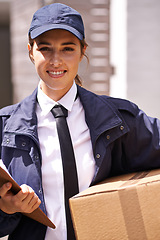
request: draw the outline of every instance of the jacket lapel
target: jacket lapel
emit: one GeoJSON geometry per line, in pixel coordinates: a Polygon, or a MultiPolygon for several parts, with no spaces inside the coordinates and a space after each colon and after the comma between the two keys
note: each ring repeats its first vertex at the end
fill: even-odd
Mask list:
{"type": "Polygon", "coordinates": [[[106,97],[105,101],[104,98],[86,90],[80,87],[78,87],[78,93],[83,106],[84,107],[85,113],[86,122],[90,131],[91,138],[94,156],[96,165],[95,174],[91,184],[92,185],[97,181],[96,177],[97,177],[103,161],[105,154],[106,156],[107,144],[108,144],[112,142],[117,138],[128,132],[128,127],[124,121],[122,119],[120,114],[117,109],[112,107],[106,97]],[[104,145],[104,141],[99,137],[104,133],[106,133],[106,137],[109,132],[114,132],[108,141],[104,145]],[[122,132],[120,129],[121,124],[125,125],[125,130],[122,132]],[[99,155],[100,157],[97,156],[99,155]]]}
{"type": "Polygon", "coordinates": [[[78,93],[83,106],[84,107],[85,113],[86,122],[90,130],[91,138],[94,147],[94,145],[98,137],[103,133],[118,126],[122,123],[122,120],[118,114],[118,110],[117,113],[108,103],[104,101],[98,96],[93,93],[86,90],[80,87],[78,87],[78,93]]]}
{"type": "MultiPolygon", "coordinates": [[[[4,130],[4,132],[14,133],[28,135],[32,136],[37,143],[40,141],[38,141],[37,126],[36,107],[37,102],[36,98],[37,94],[37,88],[30,96],[24,99],[21,103],[17,104],[17,106],[16,108],[13,104],[14,111],[13,112],[11,108],[10,110],[11,114],[10,115],[10,119],[8,120],[4,130]]],[[[5,110],[3,113],[4,117],[5,115],[5,110]]]]}

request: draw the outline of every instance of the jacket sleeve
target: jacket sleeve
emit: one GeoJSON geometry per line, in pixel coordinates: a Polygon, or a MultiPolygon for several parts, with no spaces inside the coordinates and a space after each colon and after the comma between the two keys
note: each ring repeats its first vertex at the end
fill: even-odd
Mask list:
{"type": "Polygon", "coordinates": [[[133,103],[126,100],[118,99],[110,99],[112,100],[111,104],[114,104],[120,115],[121,119],[125,122],[128,127],[128,131],[126,133],[111,144],[111,150],[112,160],[111,175],[117,175],[132,172],[149,170],[157,168],[160,168],[160,120],[147,116],[142,110],[138,108],[138,106],[133,103]]]}
{"type": "MultiPolygon", "coordinates": [[[[1,209],[0,212],[0,237],[7,235],[8,235],[15,229],[19,222],[21,218],[21,214],[19,213],[12,214],[8,214],[4,213],[1,209]]],[[[1,117],[0,119],[0,144],[2,141],[3,131],[3,127],[4,123],[1,117]]],[[[1,146],[0,148],[0,155],[1,153],[1,146]]]]}
{"type": "Polygon", "coordinates": [[[11,215],[4,213],[1,209],[0,212],[0,237],[1,237],[11,234],[14,230],[18,224],[21,218],[21,214],[20,213],[10,214],[11,215]]]}
{"type": "Polygon", "coordinates": [[[160,122],[158,119],[149,117],[141,110],[138,110],[136,116],[130,116],[125,114],[125,118],[127,123],[129,127],[129,132],[125,135],[124,136],[123,135],[121,148],[123,159],[124,168],[126,168],[128,172],[133,171],[142,171],[156,168],[160,168],[160,122]]]}

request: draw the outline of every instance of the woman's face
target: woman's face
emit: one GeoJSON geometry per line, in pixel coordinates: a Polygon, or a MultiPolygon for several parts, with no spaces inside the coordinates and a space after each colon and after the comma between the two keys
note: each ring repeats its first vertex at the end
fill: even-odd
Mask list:
{"type": "Polygon", "coordinates": [[[35,65],[36,70],[39,76],[42,80],[41,87],[43,92],[51,98],[56,101],[60,99],[71,87],[73,83],[75,77],[77,73],[79,64],[83,57],[81,49],[81,45],[79,39],[69,32],[65,30],[55,29],[57,30],[51,30],[37,37],[34,41],[33,48],[28,44],[29,52],[30,56],[33,61],[35,65]]]}

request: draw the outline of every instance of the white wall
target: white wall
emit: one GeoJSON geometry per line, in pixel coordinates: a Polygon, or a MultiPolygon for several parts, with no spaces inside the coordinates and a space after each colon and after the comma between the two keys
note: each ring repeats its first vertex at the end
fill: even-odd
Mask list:
{"type": "Polygon", "coordinates": [[[111,96],[126,98],[134,102],[149,115],[160,118],[160,110],[159,106],[160,98],[160,30],[160,0],[111,0],[111,62],[115,68],[115,74],[111,79],[111,88],[110,90],[111,96]]]}
{"type": "Polygon", "coordinates": [[[127,43],[127,0],[111,0],[110,21],[110,61],[115,70],[115,74],[111,77],[110,82],[110,95],[114,97],[126,98],[127,90],[127,80],[126,76],[127,74],[127,43]]]}
{"type": "Polygon", "coordinates": [[[128,44],[127,55],[128,60],[127,63],[127,97],[133,101],[139,104],[140,107],[151,116],[155,116],[160,118],[160,109],[159,105],[160,101],[160,0],[128,0],[128,33],[127,46],[128,44]]]}

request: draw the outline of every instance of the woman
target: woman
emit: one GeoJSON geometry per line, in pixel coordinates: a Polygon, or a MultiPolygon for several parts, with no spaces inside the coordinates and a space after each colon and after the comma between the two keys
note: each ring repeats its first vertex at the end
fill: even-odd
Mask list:
{"type": "Polygon", "coordinates": [[[1,127],[1,156],[3,163],[22,189],[18,194],[14,195],[9,191],[11,184],[5,184],[0,190],[0,237],[9,234],[9,239],[22,239],[71,240],[75,239],[68,229],[68,218],[66,222],[65,198],[64,194],[65,190],[61,152],[55,119],[51,112],[55,105],[60,104],[68,110],[67,122],[69,127],[75,158],[79,192],[111,176],[121,174],[160,167],[160,146],[159,142],[160,124],[158,120],[147,117],[136,105],[125,100],[115,99],[105,96],[99,96],[82,88],[77,73],[79,64],[85,54],[87,46],[85,39],[83,22],[79,13],[66,5],[56,3],[41,8],[34,14],[29,31],[29,41],[28,48],[30,57],[40,78],[40,82],[37,89],[28,97],[18,104],[4,108],[0,111],[1,127]],[[39,223],[24,216],[21,212],[32,212],[39,206],[57,226],[55,230],[47,228],[39,223]]]}

